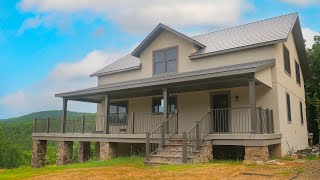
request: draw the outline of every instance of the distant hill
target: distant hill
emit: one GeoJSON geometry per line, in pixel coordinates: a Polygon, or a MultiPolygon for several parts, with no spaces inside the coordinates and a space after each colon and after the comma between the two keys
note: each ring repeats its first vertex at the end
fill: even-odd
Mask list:
{"type": "MultiPolygon", "coordinates": [[[[49,117],[54,118],[58,118],[62,117],[62,110],[51,110],[49,111],[44,111],[36,112],[25,115],[19,117],[4,119],[0,119],[0,122],[21,122],[32,121],[36,118],[45,118],[49,117]]],[[[84,114],[92,114],[90,113],[76,112],[68,111],[67,113],[68,117],[80,116],[84,114]]]]}

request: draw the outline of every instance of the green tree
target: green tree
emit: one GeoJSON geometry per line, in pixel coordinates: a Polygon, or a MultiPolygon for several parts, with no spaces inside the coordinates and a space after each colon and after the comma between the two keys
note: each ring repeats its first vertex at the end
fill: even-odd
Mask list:
{"type": "Polygon", "coordinates": [[[318,129],[320,129],[320,36],[315,36],[314,39],[315,43],[313,44],[312,48],[307,50],[307,56],[310,69],[311,77],[307,80],[305,84],[306,88],[307,100],[308,124],[308,128],[309,132],[313,132],[314,134],[314,142],[319,142],[319,133],[318,129]]]}

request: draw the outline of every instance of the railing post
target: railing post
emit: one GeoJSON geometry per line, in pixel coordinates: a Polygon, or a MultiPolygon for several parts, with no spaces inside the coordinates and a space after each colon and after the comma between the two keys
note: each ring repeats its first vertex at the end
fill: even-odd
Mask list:
{"type": "Polygon", "coordinates": [[[265,112],[266,119],[266,123],[267,133],[270,134],[271,133],[270,122],[270,118],[269,109],[267,108],[265,112]]]}
{"type": "Polygon", "coordinates": [[[258,130],[256,131],[259,133],[263,133],[262,122],[262,117],[263,119],[262,114],[262,107],[259,107],[258,110],[259,118],[258,116],[257,125],[258,129],[257,127],[258,130]]]}
{"type": "Polygon", "coordinates": [[[81,129],[81,133],[84,133],[85,127],[85,114],[83,114],[82,119],[81,129]]]}
{"type": "Polygon", "coordinates": [[[50,119],[50,117],[47,118],[47,123],[46,132],[49,133],[50,119]]]}
{"type": "Polygon", "coordinates": [[[186,132],[182,132],[182,159],[183,163],[187,163],[187,141],[186,132]]]}
{"type": "Polygon", "coordinates": [[[110,97],[109,95],[105,95],[105,120],[104,118],[105,122],[104,133],[107,134],[111,133],[109,131],[109,121],[108,117],[109,113],[110,97]]]}
{"type": "Polygon", "coordinates": [[[146,132],[146,160],[149,160],[150,158],[150,138],[149,140],[150,136],[150,132],[146,132]]]}
{"type": "Polygon", "coordinates": [[[133,111],[132,113],[132,134],[134,134],[135,123],[135,119],[134,115],[135,115],[133,111]]]}
{"type": "Polygon", "coordinates": [[[175,109],[176,119],[176,132],[174,133],[178,134],[178,128],[179,122],[178,115],[178,111],[179,110],[175,109]]]}
{"type": "Polygon", "coordinates": [[[270,123],[271,133],[274,133],[274,128],[273,115],[273,110],[270,110],[269,112],[270,114],[269,118],[270,116],[270,123]]]}
{"type": "Polygon", "coordinates": [[[213,116],[213,109],[212,111],[209,107],[208,111],[209,109],[208,113],[209,111],[209,117],[210,115],[209,119],[210,118],[208,126],[209,126],[209,132],[210,134],[213,133],[213,119],[214,121],[213,116]]]}
{"type": "Polygon", "coordinates": [[[37,131],[37,118],[35,118],[34,124],[34,128],[33,132],[36,133],[37,131]]]}
{"type": "Polygon", "coordinates": [[[196,121],[196,147],[199,147],[200,145],[200,134],[199,121],[196,121]]]}
{"type": "Polygon", "coordinates": [[[259,134],[259,129],[257,123],[256,100],[255,82],[255,79],[253,78],[251,78],[247,81],[249,81],[249,100],[250,106],[251,124],[251,133],[254,134],[259,134]]]}
{"type": "Polygon", "coordinates": [[[160,126],[161,136],[161,147],[164,147],[165,141],[165,129],[164,128],[165,124],[163,121],[161,128],[160,126]]]}

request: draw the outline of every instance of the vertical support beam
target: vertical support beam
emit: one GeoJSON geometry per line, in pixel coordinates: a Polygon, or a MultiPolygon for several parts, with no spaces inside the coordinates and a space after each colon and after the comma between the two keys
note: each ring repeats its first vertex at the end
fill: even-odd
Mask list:
{"type": "Polygon", "coordinates": [[[250,106],[251,122],[251,132],[252,134],[256,134],[259,133],[257,125],[257,119],[256,104],[256,100],[255,83],[255,79],[251,78],[249,80],[249,100],[250,106]]]}
{"type": "Polygon", "coordinates": [[[270,116],[270,122],[271,124],[270,123],[271,128],[271,132],[273,135],[274,131],[274,127],[273,114],[273,110],[271,110],[269,111],[270,115],[269,118],[270,116]]]}
{"type": "Polygon", "coordinates": [[[164,138],[165,140],[165,128],[164,130],[165,126],[165,124],[163,121],[161,128],[160,126],[161,136],[161,147],[164,147],[165,142],[164,138]]]}
{"type": "Polygon", "coordinates": [[[34,125],[33,133],[36,133],[37,131],[37,118],[35,118],[34,125]]]}
{"type": "Polygon", "coordinates": [[[96,160],[100,160],[100,142],[95,142],[95,158],[96,160]]]}
{"type": "Polygon", "coordinates": [[[46,132],[49,133],[50,129],[49,131],[50,125],[50,117],[47,118],[47,123],[46,132]]]}
{"type": "Polygon", "coordinates": [[[84,133],[85,127],[85,114],[84,113],[82,117],[81,121],[82,119],[81,128],[81,133],[84,133]]]}
{"type": "Polygon", "coordinates": [[[263,116],[262,107],[259,107],[258,110],[258,116],[259,114],[257,121],[257,126],[259,130],[259,132],[264,133],[263,128],[263,116]]]}
{"type": "Polygon", "coordinates": [[[33,140],[33,144],[32,157],[31,167],[34,168],[40,168],[45,166],[46,162],[46,155],[47,141],[45,140],[33,140]]]}
{"type": "Polygon", "coordinates": [[[135,122],[135,120],[134,117],[135,119],[134,115],[135,115],[133,111],[132,113],[132,134],[134,134],[135,122]]]}
{"type": "Polygon", "coordinates": [[[179,110],[175,109],[176,119],[176,132],[174,133],[178,134],[179,124],[178,111],[179,110]]]}
{"type": "Polygon", "coordinates": [[[86,142],[80,141],[78,147],[78,162],[80,162],[80,163],[88,161],[90,158],[91,151],[90,146],[90,142],[86,142]]]}
{"type": "Polygon", "coordinates": [[[266,124],[267,132],[265,133],[271,134],[271,128],[270,124],[271,126],[270,116],[269,109],[267,108],[265,113],[266,119],[266,124]]]}
{"type": "Polygon", "coordinates": [[[73,146],[73,142],[71,141],[60,141],[62,142],[58,142],[58,149],[56,157],[57,157],[56,164],[58,165],[62,165],[71,164],[72,162],[73,146]]]}
{"type": "Polygon", "coordinates": [[[109,122],[108,118],[109,112],[110,99],[109,95],[105,95],[105,121],[104,125],[105,123],[104,132],[105,134],[109,134],[109,122]]]}
{"type": "Polygon", "coordinates": [[[65,131],[66,122],[67,114],[67,104],[68,100],[65,98],[63,98],[63,112],[61,124],[61,133],[64,133],[65,131]]]}
{"type": "Polygon", "coordinates": [[[200,145],[200,134],[199,121],[196,121],[196,147],[199,147],[200,145]]]}
{"type": "Polygon", "coordinates": [[[146,159],[147,161],[150,160],[150,132],[146,132],[146,159]]]}
{"type": "MultiPolygon", "coordinates": [[[[164,115],[163,119],[164,123],[168,118],[168,112],[169,114],[168,109],[168,92],[167,88],[163,88],[163,117],[164,115]]],[[[169,133],[169,123],[166,123],[164,129],[165,127],[165,132],[169,133]]]]}
{"type": "Polygon", "coordinates": [[[187,163],[187,139],[186,132],[182,132],[182,157],[183,163],[187,163]]]}

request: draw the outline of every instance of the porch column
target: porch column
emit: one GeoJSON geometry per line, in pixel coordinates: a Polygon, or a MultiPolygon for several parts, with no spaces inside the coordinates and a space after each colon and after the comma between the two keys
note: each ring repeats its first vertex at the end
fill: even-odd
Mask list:
{"type": "Polygon", "coordinates": [[[67,112],[67,105],[68,99],[64,98],[63,99],[63,111],[61,125],[61,133],[64,133],[65,131],[66,122],[67,112]]]}
{"type": "Polygon", "coordinates": [[[249,100],[250,106],[251,122],[251,132],[252,134],[256,134],[260,132],[258,130],[257,127],[257,120],[256,103],[256,99],[255,84],[255,80],[254,78],[250,78],[249,81],[249,100]]]}
{"type": "Polygon", "coordinates": [[[163,88],[163,109],[164,121],[166,121],[168,117],[168,92],[167,88],[163,88]]]}
{"type": "Polygon", "coordinates": [[[110,97],[109,95],[105,95],[105,123],[104,132],[105,134],[109,134],[109,124],[108,117],[109,113],[110,97]]]}

